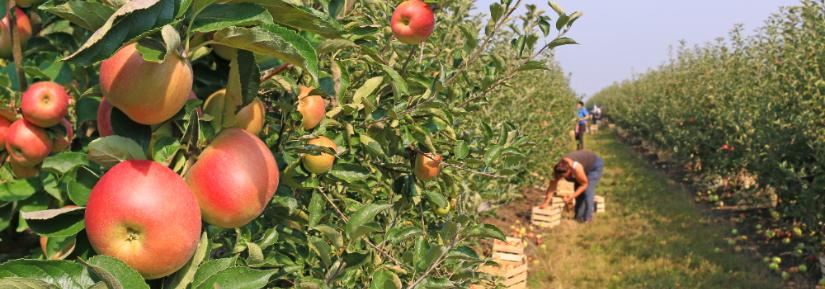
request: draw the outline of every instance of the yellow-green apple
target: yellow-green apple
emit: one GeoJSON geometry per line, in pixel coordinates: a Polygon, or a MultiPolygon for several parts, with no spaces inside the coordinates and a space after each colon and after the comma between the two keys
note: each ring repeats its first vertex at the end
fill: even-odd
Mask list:
{"type": "Polygon", "coordinates": [[[91,245],[98,254],[107,255],[119,259],[138,272],[146,279],[157,279],[168,275],[178,270],[188,262],[196,250],[201,230],[201,216],[196,199],[183,179],[168,168],[152,161],[138,160],[129,160],[117,164],[101,177],[90,193],[85,212],[85,228],[91,245]]]}
{"type": "Polygon", "coordinates": [[[9,164],[12,172],[17,179],[25,179],[34,177],[38,176],[40,171],[37,165],[33,166],[25,166],[20,164],[15,161],[9,156],[7,159],[7,161],[9,164]]]}
{"type": "MultiPolygon", "coordinates": [[[[307,154],[303,156],[302,163],[307,170],[313,173],[322,174],[330,171],[334,164],[335,156],[327,153],[322,153],[318,155],[307,154]]],[[[337,150],[337,145],[333,141],[328,138],[323,136],[318,137],[310,140],[308,144],[316,146],[329,148],[333,150],[337,150]]]]}
{"type": "Polygon", "coordinates": [[[317,127],[323,119],[326,112],[325,109],[326,104],[323,98],[317,95],[310,95],[312,88],[302,86],[300,89],[299,98],[297,109],[302,114],[302,126],[308,130],[317,127]]]}
{"type": "Polygon", "coordinates": [[[197,199],[204,219],[207,223],[224,228],[232,228],[244,226],[260,215],[273,196],[278,187],[279,173],[276,161],[271,151],[258,137],[242,129],[234,128],[229,128],[222,131],[202,153],[186,175],[186,180],[197,199]]]}
{"type": "Polygon", "coordinates": [[[21,107],[23,117],[30,122],[43,128],[51,127],[60,123],[68,112],[68,109],[70,97],[66,91],[60,84],[49,81],[42,81],[31,85],[22,96],[21,107]]]}
{"type": "Polygon", "coordinates": [[[97,112],[97,129],[100,137],[104,137],[113,135],[113,131],[111,121],[112,105],[103,97],[100,102],[97,112]]]}
{"type": "Polygon", "coordinates": [[[442,156],[430,153],[419,153],[416,158],[415,167],[414,171],[416,176],[419,180],[426,181],[430,180],[434,178],[439,174],[440,170],[440,166],[442,161],[442,156]]]}
{"type": "MultiPolygon", "coordinates": [[[[12,47],[13,49],[9,18],[8,14],[0,21],[0,57],[6,58],[12,56],[12,47]]],[[[26,42],[32,37],[32,26],[29,18],[20,8],[15,8],[15,15],[16,19],[15,23],[16,31],[20,34],[21,47],[24,47],[26,42]]]]}
{"type": "Polygon", "coordinates": [[[394,34],[402,43],[409,44],[418,44],[425,41],[429,37],[433,31],[435,23],[435,19],[432,11],[428,5],[422,1],[418,0],[407,0],[398,5],[392,16],[391,23],[392,30],[394,34]]]}
{"type": "Polygon", "coordinates": [[[30,167],[34,166],[39,163],[48,156],[52,149],[53,143],[48,134],[44,129],[39,127],[24,119],[19,119],[12,124],[7,131],[6,140],[6,149],[13,161],[20,165],[30,167]]]}
{"type": "Polygon", "coordinates": [[[235,125],[232,127],[243,129],[251,133],[256,135],[260,133],[264,127],[265,115],[265,108],[263,103],[260,99],[256,98],[246,106],[240,109],[237,114],[235,120],[235,125]]]}
{"type": "Polygon", "coordinates": [[[55,130],[56,137],[53,144],[52,152],[60,152],[64,151],[68,149],[74,137],[74,132],[72,123],[67,119],[64,118],[61,123],[65,131],[63,134],[63,130],[55,130]]]}
{"type": "Polygon", "coordinates": [[[162,63],[146,62],[136,49],[136,44],[129,44],[118,51],[110,58],[101,62],[100,75],[100,83],[103,94],[111,105],[119,109],[135,122],[148,125],[153,125],[161,123],[171,118],[183,108],[191,91],[193,82],[193,73],[189,61],[175,51],[170,51],[162,63]]]}

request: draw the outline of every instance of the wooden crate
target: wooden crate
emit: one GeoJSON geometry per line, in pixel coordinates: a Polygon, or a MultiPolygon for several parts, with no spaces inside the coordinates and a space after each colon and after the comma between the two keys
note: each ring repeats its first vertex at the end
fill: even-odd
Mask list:
{"type": "Polygon", "coordinates": [[[597,124],[592,124],[590,127],[590,131],[591,133],[595,133],[599,131],[599,125],[597,124]]]}
{"type": "Polygon", "coordinates": [[[603,196],[595,196],[595,212],[598,213],[604,213],[606,212],[605,199],[603,196]]]}
{"type": "Polygon", "coordinates": [[[609,130],[610,129],[615,129],[616,126],[614,125],[616,124],[610,123],[608,125],[609,130]]]}
{"type": "MultiPolygon", "coordinates": [[[[498,265],[496,266],[482,266],[480,269],[481,272],[497,277],[498,281],[504,288],[511,289],[526,289],[527,287],[528,264],[525,262],[515,262],[497,261],[498,265]]],[[[493,288],[494,286],[482,286],[482,288],[493,288]]]]}
{"type": "Polygon", "coordinates": [[[557,226],[561,223],[562,215],[564,208],[564,204],[561,198],[554,198],[552,204],[546,208],[542,209],[538,207],[534,207],[532,210],[531,219],[531,224],[535,225],[539,227],[547,228],[551,228],[557,226]]]}
{"type": "Polygon", "coordinates": [[[557,187],[557,191],[556,195],[561,197],[571,195],[575,192],[575,184],[572,182],[567,181],[562,179],[558,182],[557,187]]]}
{"type": "Polygon", "coordinates": [[[507,237],[506,241],[495,240],[493,245],[492,258],[497,261],[518,262],[526,262],[526,257],[524,251],[526,244],[522,239],[518,238],[511,237],[507,237]]]}

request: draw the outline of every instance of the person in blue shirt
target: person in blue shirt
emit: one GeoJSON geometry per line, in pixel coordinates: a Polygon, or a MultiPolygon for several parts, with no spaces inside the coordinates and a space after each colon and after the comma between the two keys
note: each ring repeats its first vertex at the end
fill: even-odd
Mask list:
{"type": "Polygon", "coordinates": [[[590,116],[588,110],[584,107],[584,103],[582,101],[578,101],[576,105],[577,111],[577,123],[575,133],[577,144],[577,150],[584,150],[584,136],[586,132],[587,128],[587,123],[590,116]]]}

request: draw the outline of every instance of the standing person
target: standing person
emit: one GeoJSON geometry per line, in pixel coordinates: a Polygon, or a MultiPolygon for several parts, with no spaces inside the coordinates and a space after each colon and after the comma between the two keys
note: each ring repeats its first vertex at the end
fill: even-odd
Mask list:
{"type": "Polygon", "coordinates": [[[602,108],[596,105],[594,105],[593,112],[593,116],[594,124],[598,125],[602,118],[602,108]]]}
{"type": "Polygon", "coordinates": [[[572,200],[576,199],[575,210],[575,219],[586,224],[592,220],[595,209],[595,197],[596,189],[603,173],[604,167],[604,160],[593,152],[580,150],[571,153],[565,156],[555,165],[553,179],[550,183],[546,191],[546,196],[545,201],[538,207],[545,208],[550,205],[557,191],[558,182],[562,179],[575,183],[575,190],[572,195],[563,197],[563,201],[569,204],[572,200]]]}
{"type": "Polygon", "coordinates": [[[575,132],[577,143],[577,150],[584,150],[584,137],[587,130],[587,121],[590,116],[582,101],[578,101],[576,105],[577,113],[577,122],[575,132]]]}

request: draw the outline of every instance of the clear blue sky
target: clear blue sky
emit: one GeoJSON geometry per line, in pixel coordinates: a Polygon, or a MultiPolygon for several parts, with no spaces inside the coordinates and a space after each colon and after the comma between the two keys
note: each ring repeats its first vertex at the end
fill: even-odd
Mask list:
{"type": "MultiPolygon", "coordinates": [[[[611,83],[629,78],[634,73],[641,73],[666,61],[670,52],[670,47],[676,47],[683,38],[690,45],[705,43],[724,36],[738,23],[744,24],[749,35],[782,6],[796,5],[801,2],[794,0],[608,0],[555,0],[568,12],[579,10],[585,15],[576,22],[569,35],[582,45],[557,48],[557,58],[566,72],[572,73],[572,86],[580,94],[591,95],[611,83]]],[[[555,16],[545,0],[527,0],[523,3],[532,3],[555,16]]],[[[478,10],[488,13],[488,6],[495,0],[477,0],[478,10]]]]}

